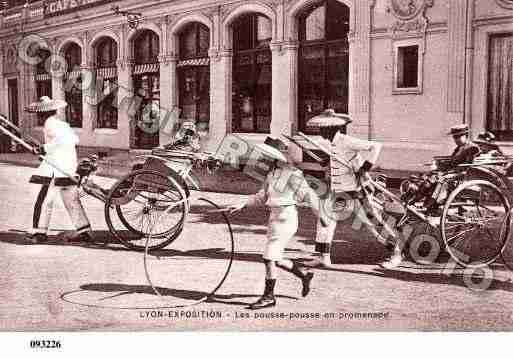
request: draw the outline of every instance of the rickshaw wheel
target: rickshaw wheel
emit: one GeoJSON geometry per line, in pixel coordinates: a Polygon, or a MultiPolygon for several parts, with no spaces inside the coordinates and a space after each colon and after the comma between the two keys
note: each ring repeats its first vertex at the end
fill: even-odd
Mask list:
{"type": "Polygon", "coordinates": [[[151,236],[151,241],[148,245],[148,250],[152,250],[164,248],[175,240],[183,230],[183,224],[189,208],[188,197],[184,188],[172,177],[155,171],[147,170],[139,170],[130,173],[119,180],[111,189],[105,204],[105,217],[109,230],[120,243],[129,248],[141,251],[145,250],[147,238],[151,236]],[[126,193],[126,198],[120,197],[120,193],[126,193]]]}
{"type": "Polygon", "coordinates": [[[495,261],[504,250],[509,234],[511,222],[510,205],[508,198],[498,187],[490,182],[482,180],[470,180],[462,183],[450,194],[444,207],[440,225],[441,234],[447,251],[456,262],[464,267],[477,268],[485,266],[495,261]]]}

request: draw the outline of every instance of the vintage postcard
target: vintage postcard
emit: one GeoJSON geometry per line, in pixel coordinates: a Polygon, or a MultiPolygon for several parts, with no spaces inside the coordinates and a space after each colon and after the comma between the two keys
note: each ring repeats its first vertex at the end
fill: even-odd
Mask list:
{"type": "MultiPolygon", "coordinates": [[[[35,1],[0,1],[0,272],[0,332],[87,332],[292,331],[296,332],[503,331],[513,330],[513,245],[511,241],[513,193],[513,0],[291,0],[35,1]]],[[[28,346],[58,350],[62,342],[35,337],[28,346]]]]}

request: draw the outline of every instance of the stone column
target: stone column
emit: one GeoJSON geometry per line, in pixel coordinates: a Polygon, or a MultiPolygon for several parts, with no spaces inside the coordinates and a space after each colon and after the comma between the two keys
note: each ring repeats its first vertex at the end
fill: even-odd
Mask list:
{"type": "Polygon", "coordinates": [[[82,111],[83,119],[82,128],[87,137],[89,136],[96,126],[97,112],[96,102],[99,98],[96,93],[96,73],[94,64],[90,63],[81,65],[82,87],[82,111]]]}
{"type": "MultiPolygon", "coordinates": [[[[3,75],[4,71],[4,53],[3,48],[0,48],[0,113],[7,115],[8,111],[6,97],[6,83],[5,79],[3,75]]],[[[3,14],[1,12],[0,15],[0,28],[1,26],[1,22],[3,18],[3,14]]]]}
{"type": "MultiPolygon", "coordinates": [[[[57,72],[52,72],[51,76],[52,80],[52,95],[53,99],[56,99],[65,100],[65,90],[64,85],[66,80],[64,76],[64,73],[60,71],[55,71],[57,72]]],[[[60,116],[64,121],[65,119],[66,111],[65,109],[61,109],[57,111],[58,116],[60,116]]]]}
{"type": "Polygon", "coordinates": [[[469,0],[452,0],[448,6],[448,45],[449,49],[448,64],[448,80],[447,97],[448,127],[453,124],[459,123],[463,123],[464,119],[465,103],[465,55],[466,25],[467,21],[466,16],[466,5],[469,0]]]}
{"type": "Polygon", "coordinates": [[[121,60],[117,62],[118,92],[117,98],[118,100],[118,127],[119,135],[117,142],[119,148],[130,149],[131,138],[130,113],[133,95],[132,80],[132,63],[127,60],[121,60]]]}
{"type": "Polygon", "coordinates": [[[38,100],[37,97],[36,85],[35,76],[35,70],[32,66],[26,65],[23,76],[23,88],[21,101],[20,124],[22,128],[29,129],[36,126],[37,122],[37,116],[34,114],[30,114],[25,111],[25,108],[31,103],[38,100]]]}
{"type": "Polygon", "coordinates": [[[349,128],[349,132],[358,137],[363,138],[372,138],[372,130],[370,112],[370,48],[371,10],[374,4],[374,0],[361,0],[354,3],[354,20],[350,35],[350,54],[349,77],[350,81],[349,94],[349,112],[353,119],[353,123],[349,128]]]}
{"type": "Polygon", "coordinates": [[[279,138],[282,134],[292,135],[297,129],[297,66],[298,42],[286,42],[284,43],[275,43],[271,44],[272,58],[272,111],[271,134],[279,138]]]}
{"type": "Polygon", "coordinates": [[[231,132],[232,108],[232,59],[233,55],[231,50],[226,50],[219,52],[214,50],[210,52],[210,117],[209,138],[206,144],[207,150],[215,150],[227,133],[231,132]]]}

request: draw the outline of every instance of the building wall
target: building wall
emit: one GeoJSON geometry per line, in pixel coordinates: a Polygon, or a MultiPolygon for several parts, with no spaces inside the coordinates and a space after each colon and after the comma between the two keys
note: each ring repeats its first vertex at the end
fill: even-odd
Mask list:
{"type": "MultiPolygon", "coordinates": [[[[404,16],[389,9],[395,0],[339,0],[351,8],[350,30],[349,111],[354,120],[350,130],[356,136],[385,142],[379,165],[384,168],[407,169],[424,169],[419,164],[429,161],[433,155],[448,154],[453,141],[445,135],[450,126],[464,122],[470,123],[474,134],[484,128],[486,115],[487,43],[490,34],[513,30],[513,0],[419,0],[411,2],[420,10],[404,16]],[[393,86],[396,63],[395,46],[411,42],[421,45],[421,89],[413,93],[395,93],[393,86]]],[[[203,141],[206,148],[212,151],[231,128],[231,71],[233,51],[230,26],[234,19],[247,12],[257,12],[271,18],[273,25],[273,37],[271,45],[273,64],[273,96],[271,134],[278,136],[283,133],[294,134],[297,129],[297,40],[296,15],[313,0],[268,0],[242,1],[196,0],[155,1],[144,5],[134,0],[118,2],[121,8],[143,12],[144,18],[138,29],[150,28],[160,36],[161,107],[171,111],[178,102],[176,74],[177,54],[177,32],[190,21],[200,21],[210,29],[210,133],[203,141]]],[[[84,129],[78,130],[83,146],[129,148],[131,128],[123,97],[131,94],[131,56],[129,42],[135,32],[127,26],[125,18],[113,15],[108,4],[46,19],[41,18],[40,3],[36,1],[27,8],[9,10],[0,20],[0,39],[2,43],[3,65],[0,93],[0,111],[6,112],[7,95],[5,78],[15,76],[27,80],[20,84],[20,110],[36,98],[34,89],[29,86],[32,75],[28,66],[7,64],[6,54],[9,48],[19,42],[20,17],[28,19],[24,26],[48,40],[52,50],[57,51],[71,40],[82,46],[82,66],[84,71],[91,67],[92,45],[101,34],[111,36],[118,44],[118,80],[123,89],[120,97],[119,130],[93,130],[90,119],[94,109],[84,104],[84,129]]],[[[174,133],[161,130],[160,143],[167,143],[174,133]]],[[[262,141],[266,135],[243,135],[252,141],[262,141]]],[[[35,118],[26,116],[26,126],[33,127],[35,118]]],[[[54,84],[54,97],[62,93],[59,84],[54,84]]]]}

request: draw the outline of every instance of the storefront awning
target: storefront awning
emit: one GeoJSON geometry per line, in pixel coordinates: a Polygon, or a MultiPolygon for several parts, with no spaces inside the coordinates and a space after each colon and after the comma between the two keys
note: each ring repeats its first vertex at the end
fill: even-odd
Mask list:
{"type": "Polygon", "coordinates": [[[115,67],[110,67],[106,68],[98,68],[97,71],[97,76],[105,79],[109,79],[116,78],[117,76],[117,68],[115,67]]]}
{"type": "Polygon", "coordinates": [[[208,58],[197,58],[199,59],[195,59],[183,60],[178,62],[177,67],[190,66],[205,66],[209,65],[210,59],[208,58]]]}
{"type": "Polygon", "coordinates": [[[68,72],[65,74],[65,78],[70,79],[72,79],[77,78],[81,76],[81,70],[79,70],[75,71],[68,72]]]}
{"type": "Polygon", "coordinates": [[[43,74],[36,74],[35,77],[35,81],[47,81],[51,80],[51,78],[50,74],[45,73],[43,74]]]}
{"type": "Polygon", "coordinates": [[[134,66],[133,73],[134,75],[146,73],[152,73],[159,72],[159,64],[155,63],[151,63],[153,64],[143,64],[134,66]]]}

